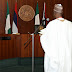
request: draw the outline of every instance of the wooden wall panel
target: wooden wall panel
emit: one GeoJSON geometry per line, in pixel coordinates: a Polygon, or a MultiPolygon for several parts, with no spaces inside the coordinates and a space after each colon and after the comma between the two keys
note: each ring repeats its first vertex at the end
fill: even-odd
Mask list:
{"type": "Polygon", "coordinates": [[[5,28],[6,16],[6,11],[7,5],[6,4],[6,0],[2,0],[2,7],[1,5],[2,8],[1,13],[2,17],[1,15],[1,21],[2,27],[1,30],[2,28],[2,33],[0,34],[4,34],[5,32],[5,28]]]}
{"type": "Polygon", "coordinates": [[[16,36],[14,36],[13,39],[13,57],[17,57],[17,52],[16,41],[16,36]]]}
{"type": "Polygon", "coordinates": [[[71,10],[72,4],[72,0],[68,0],[67,3],[67,18],[72,21],[72,8],[71,10]]]}
{"type": "MultiPolygon", "coordinates": [[[[21,35],[21,57],[32,57],[32,38],[26,44],[25,43],[31,37],[29,34],[23,34],[21,35]],[[25,44],[25,45],[24,45],[25,44]]],[[[40,39],[39,39],[39,35],[34,35],[34,42],[36,42],[34,43],[34,55],[35,57],[43,57],[44,54],[43,49],[41,48],[40,39]]]]}
{"type": "Polygon", "coordinates": [[[39,39],[35,42],[37,43],[38,41],[38,49],[37,47],[38,51],[38,53],[37,51],[38,55],[37,57],[43,57],[44,56],[44,52],[41,46],[39,34],[37,38],[39,39]]]}
{"type": "Polygon", "coordinates": [[[26,43],[27,40],[29,39],[29,37],[32,37],[29,34],[23,34],[21,35],[21,57],[31,57],[32,54],[32,47],[31,44],[32,44],[31,39],[26,43]],[[25,43],[26,43],[26,44],[25,43]],[[24,44],[25,44],[25,45],[24,44]]]}
{"type": "Polygon", "coordinates": [[[39,48],[38,44],[39,46],[38,39],[38,35],[35,35],[34,42],[35,42],[34,45],[34,49],[35,47],[34,52],[36,58],[38,55],[38,46],[39,48]]]}
{"type": "Polygon", "coordinates": [[[21,36],[20,35],[16,35],[16,40],[15,38],[16,42],[15,44],[16,44],[17,53],[17,57],[20,57],[21,55],[21,36]]]}
{"type": "MultiPolygon", "coordinates": [[[[29,57],[32,57],[32,38],[31,38],[28,43],[28,53],[29,57]]],[[[28,35],[28,38],[32,37],[29,33],[28,35]]]]}
{"type": "MultiPolygon", "coordinates": [[[[0,39],[0,61],[2,58],[2,41],[0,39]]],[[[0,37],[2,36],[1,34],[0,37]]]]}
{"type": "MultiPolygon", "coordinates": [[[[72,5],[72,1],[71,0],[17,0],[17,4],[18,6],[17,7],[19,8],[17,8],[19,12],[20,7],[27,4],[33,7],[35,11],[36,9],[37,1],[38,1],[39,7],[40,20],[42,20],[43,10],[43,3],[46,2],[46,14],[47,18],[50,18],[50,22],[53,18],[54,20],[53,15],[53,10],[54,4],[59,3],[61,3],[63,5],[64,9],[63,17],[67,19],[72,21],[72,8],[71,10],[72,5]]],[[[0,34],[4,34],[5,32],[5,26],[6,16],[7,4],[7,0],[0,0],[0,34]]],[[[19,18],[21,17],[18,17],[18,21],[19,33],[23,34],[27,34],[29,31],[30,33],[34,32],[34,19],[28,22],[23,21],[19,18]]],[[[15,0],[8,0],[9,6],[10,15],[11,25],[12,27],[13,17],[15,4],[15,0]]]]}
{"type": "Polygon", "coordinates": [[[6,42],[4,39],[5,45],[3,43],[3,46],[5,46],[5,51],[4,49],[5,53],[5,58],[7,59],[9,57],[10,53],[10,48],[8,47],[9,43],[7,39],[6,42]]]}
{"type": "Polygon", "coordinates": [[[21,57],[25,56],[24,55],[24,54],[28,55],[26,53],[28,52],[26,51],[27,49],[26,47],[25,50],[26,48],[25,52],[24,51],[24,44],[27,40],[27,36],[26,33],[23,37],[21,34],[21,57]]]}
{"type": "Polygon", "coordinates": [[[13,58],[13,51],[14,53],[13,46],[13,40],[11,40],[7,43],[10,43],[8,44],[9,50],[9,58],[13,58]]]}
{"type": "Polygon", "coordinates": [[[2,59],[6,58],[5,57],[5,41],[2,41],[2,59]]]}
{"type": "Polygon", "coordinates": [[[1,39],[0,42],[0,59],[1,61],[2,54],[2,50],[1,43],[1,39]]]}
{"type": "Polygon", "coordinates": [[[0,34],[1,34],[5,33],[3,31],[3,25],[5,24],[2,24],[2,0],[0,0],[0,34]]]}
{"type": "Polygon", "coordinates": [[[11,35],[7,34],[8,35],[2,34],[4,35],[0,35],[0,37],[3,36],[1,37],[6,37],[10,36],[11,38],[11,40],[0,40],[0,59],[6,59],[11,58],[20,57],[20,47],[21,49],[20,44],[20,36],[9,34],[11,35]],[[17,37],[17,38],[16,39],[16,37],[17,37]]]}
{"type": "Polygon", "coordinates": [[[9,53],[9,58],[13,58],[13,54],[14,50],[13,51],[14,43],[13,42],[14,38],[13,40],[13,35],[8,35],[11,36],[11,40],[8,41],[9,53]]]}
{"type": "Polygon", "coordinates": [[[35,48],[35,57],[43,57],[44,56],[44,52],[42,48],[41,49],[40,39],[39,35],[36,35],[35,38],[34,42],[35,40],[35,46],[34,44],[35,48]]]}

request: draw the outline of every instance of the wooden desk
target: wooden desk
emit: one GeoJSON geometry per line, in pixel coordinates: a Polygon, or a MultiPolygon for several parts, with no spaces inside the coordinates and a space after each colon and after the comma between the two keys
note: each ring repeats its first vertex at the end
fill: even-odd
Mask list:
{"type": "MultiPolygon", "coordinates": [[[[4,34],[0,35],[0,37],[6,37],[10,36],[11,38],[11,40],[0,40],[0,60],[5,59],[19,57],[32,57],[32,39],[29,40],[28,43],[24,45],[24,43],[30,38],[28,37],[32,37],[28,34],[24,34],[18,35],[9,34],[5,35],[7,34],[4,34]]],[[[39,36],[40,35],[35,35],[35,44],[34,42],[35,46],[35,51],[34,54],[35,52],[35,57],[43,57],[44,53],[41,47],[39,36]]]]}

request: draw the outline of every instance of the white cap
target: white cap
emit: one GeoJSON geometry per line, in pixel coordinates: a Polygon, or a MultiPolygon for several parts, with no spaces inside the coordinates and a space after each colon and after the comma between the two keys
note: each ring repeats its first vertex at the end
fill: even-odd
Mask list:
{"type": "Polygon", "coordinates": [[[62,13],[63,11],[63,6],[60,4],[55,4],[54,7],[54,11],[59,12],[57,13],[62,13]]]}

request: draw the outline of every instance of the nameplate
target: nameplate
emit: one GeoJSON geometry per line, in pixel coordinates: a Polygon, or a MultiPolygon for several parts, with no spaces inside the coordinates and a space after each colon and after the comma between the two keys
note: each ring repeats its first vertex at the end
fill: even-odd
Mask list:
{"type": "Polygon", "coordinates": [[[0,40],[11,40],[11,37],[9,36],[7,37],[0,37],[0,40]]]}

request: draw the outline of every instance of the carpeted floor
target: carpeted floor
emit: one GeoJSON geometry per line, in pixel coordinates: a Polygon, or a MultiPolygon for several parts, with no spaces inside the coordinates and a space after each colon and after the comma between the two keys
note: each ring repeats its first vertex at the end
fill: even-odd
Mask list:
{"type": "MultiPolygon", "coordinates": [[[[32,72],[32,58],[30,57],[31,58],[28,57],[26,58],[14,58],[8,59],[0,60],[0,72],[32,72]]],[[[43,65],[44,60],[43,62],[43,57],[36,57],[34,61],[34,72],[44,72],[44,67],[43,69],[44,63],[43,65]]]]}
{"type": "MultiPolygon", "coordinates": [[[[32,72],[32,68],[30,64],[30,66],[28,65],[24,66],[16,66],[8,67],[0,69],[0,72],[32,72]]],[[[43,69],[43,65],[38,65],[34,67],[34,72],[44,72],[43,69]]]]}
{"type": "MultiPolygon", "coordinates": [[[[30,57],[31,58],[28,57],[26,58],[14,58],[8,59],[0,60],[0,72],[32,72],[32,58],[30,57]]],[[[35,57],[34,64],[34,72],[44,72],[44,70],[43,65],[44,67],[43,61],[43,57],[37,57],[36,59],[35,57]]]]}

